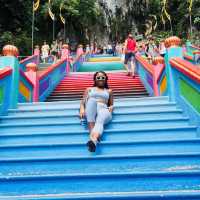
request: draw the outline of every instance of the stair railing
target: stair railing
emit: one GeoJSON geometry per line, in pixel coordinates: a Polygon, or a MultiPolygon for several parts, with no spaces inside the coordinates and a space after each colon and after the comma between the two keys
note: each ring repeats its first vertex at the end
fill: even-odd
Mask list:
{"type": "Polygon", "coordinates": [[[191,45],[193,44],[189,41],[187,41],[186,44],[186,49],[188,53],[193,54],[194,51],[200,51],[200,47],[198,47],[194,45],[191,45]]]}
{"type": "Polygon", "coordinates": [[[42,72],[37,72],[37,65],[35,60],[38,56],[34,56],[24,61],[25,64],[27,61],[25,72],[23,71],[25,66],[21,67],[17,57],[16,51],[16,47],[9,45],[9,49],[6,49],[3,53],[5,55],[0,57],[0,114],[6,114],[7,109],[16,109],[18,104],[18,103],[44,101],[64,77],[69,70],[69,61],[66,59],[64,59],[55,64],[51,66],[46,70],[42,72]],[[33,58],[34,63],[29,63],[33,58]]]}
{"type": "Polygon", "coordinates": [[[51,93],[64,77],[66,76],[68,67],[68,62],[67,58],[66,58],[51,66],[45,71],[39,74],[38,77],[38,100],[41,101],[45,101],[45,100],[51,93]]]}
{"type": "MultiPolygon", "coordinates": [[[[14,47],[12,49],[12,45],[9,50],[5,50],[4,54],[5,56],[0,57],[0,68],[4,70],[9,65],[12,70],[11,75],[10,82],[6,87],[4,82],[4,88],[2,93],[5,94],[2,96],[9,94],[9,99],[7,98],[3,98],[3,101],[8,101],[8,107],[9,109],[13,109],[17,108],[17,103],[32,102],[33,100],[33,85],[23,70],[25,70],[19,62],[18,58],[15,53],[11,51],[18,48],[14,47]]],[[[30,59],[26,59],[23,63],[29,62],[36,58],[37,57],[31,57],[30,59]]],[[[5,102],[3,104],[7,105],[5,102]]]]}
{"type": "Polygon", "coordinates": [[[182,47],[180,47],[180,43],[178,42],[177,41],[176,45],[172,44],[168,46],[167,51],[167,53],[165,59],[167,75],[167,80],[169,91],[169,95],[170,101],[174,101],[178,103],[187,115],[189,114],[192,123],[200,126],[200,68],[196,65],[192,64],[192,63],[185,60],[184,61],[182,47]]]}
{"type": "Polygon", "coordinates": [[[136,63],[137,73],[139,74],[140,78],[144,85],[151,97],[152,96],[162,96],[167,95],[167,87],[166,74],[164,60],[162,57],[157,57],[153,60],[152,64],[145,58],[139,55],[136,55],[136,63]]]}
{"type": "Polygon", "coordinates": [[[19,71],[20,69],[19,82],[19,87],[18,102],[20,103],[29,102],[33,102],[33,92],[34,86],[30,79],[26,74],[27,73],[23,72],[20,68],[19,71]]]}
{"type": "Polygon", "coordinates": [[[76,72],[80,69],[82,65],[85,60],[85,56],[81,54],[82,55],[78,55],[78,56],[74,58],[73,65],[73,72],[76,72]]]}
{"type": "Polygon", "coordinates": [[[39,63],[39,59],[40,59],[38,55],[34,55],[30,56],[20,61],[20,67],[25,73],[26,69],[26,65],[29,63],[34,63],[38,65],[39,63]]]}
{"type": "Polygon", "coordinates": [[[8,67],[3,68],[5,69],[0,69],[0,115],[2,115],[6,113],[10,105],[10,102],[11,98],[10,100],[11,92],[10,94],[11,88],[12,71],[12,68],[8,67]]]}
{"type": "Polygon", "coordinates": [[[12,70],[12,71],[10,83],[9,82],[10,87],[5,87],[9,90],[6,91],[6,93],[10,93],[9,98],[9,107],[10,109],[14,109],[17,108],[18,99],[19,93],[19,87],[20,65],[17,57],[18,55],[18,49],[14,46],[10,45],[6,45],[3,49],[3,55],[5,56],[0,57],[0,69],[5,69],[8,65],[12,70]]]}
{"type": "Polygon", "coordinates": [[[187,60],[194,64],[197,64],[198,62],[199,59],[200,61],[200,48],[196,46],[192,45],[189,41],[187,42],[186,43],[186,51],[184,52],[184,56],[185,60],[187,60]]]}

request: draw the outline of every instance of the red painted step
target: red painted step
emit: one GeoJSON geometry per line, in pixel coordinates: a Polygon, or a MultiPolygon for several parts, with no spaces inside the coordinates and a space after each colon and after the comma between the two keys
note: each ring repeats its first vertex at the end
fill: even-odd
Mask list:
{"type": "MultiPolygon", "coordinates": [[[[121,86],[126,85],[142,85],[142,83],[138,81],[137,82],[131,81],[133,82],[127,82],[119,80],[120,81],[114,82],[109,82],[107,83],[111,86],[119,86],[119,83],[122,83],[120,84],[121,86]]],[[[59,84],[59,86],[79,86],[84,85],[88,86],[89,85],[93,85],[93,82],[84,82],[78,81],[80,82],[70,81],[72,82],[64,83],[59,84]]]]}
{"type": "MultiPolygon", "coordinates": [[[[81,98],[84,91],[87,87],[92,87],[93,83],[93,74],[73,74],[66,77],[65,77],[48,98],[47,101],[62,101],[73,100],[77,100],[81,98]]],[[[148,96],[148,94],[146,90],[139,77],[137,76],[134,78],[126,76],[126,75],[127,74],[119,72],[121,73],[108,73],[108,77],[109,79],[108,83],[110,88],[114,91],[113,92],[115,98],[126,97],[134,97],[138,98],[141,97],[148,96]]]]}

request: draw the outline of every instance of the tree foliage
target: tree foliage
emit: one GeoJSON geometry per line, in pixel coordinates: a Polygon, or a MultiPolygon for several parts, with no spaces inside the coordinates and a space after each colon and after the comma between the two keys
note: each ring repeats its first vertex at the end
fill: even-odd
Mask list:
{"type": "MultiPolygon", "coordinates": [[[[122,40],[126,36],[127,32],[137,28],[139,33],[144,33],[145,29],[145,24],[151,15],[156,15],[158,24],[157,30],[155,34],[162,37],[166,33],[170,33],[170,26],[169,21],[166,20],[166,26],[164,27],[161,20],[162,0],[121,0],[124,2],[123,6],[116,6],[116,10],[115,14],[111,14],[109,9],[104,5],[106,1],[94,0],[52,0],[52,12],[55,13],[56,18],[55,25],[56,38],[64,39],[64,27],[59,16],[61,3],[63,2],[62,14],[66,21],[66,36],[72,43],[88,43],[95,39],[97,35],[103,36],[108,35],[111,40],[122,40]],[[109,27],[110,32],[106,32],[109,27]],[[132,26],[136,23],[136,27],[132,26]]],[[[7,43],[12,43],[19,47],[22,54],[30,54],[31,50],[31,34],[32,12],[32,1],[18,0],[13,1],[1,0],[0,13],[0,48],[7,43]]],[[[187,38],[190,31],[189,10],[189,0],[168,0],[167,6],[167,10],[171,16],[173,32],[174,35],[178,35],[187,38]]],[[[39,8],[35,14],[35,27],[34,31],[35,35],[35,44],[40,44],[46,39],[49,43],[52,41],[52,35],[53,23],[48,13],[48,0],[42,0],[39,8]]],[[[200,0],[193,0],[192,15],[193,32],[199,33],[200,28],[200,0]]]]}

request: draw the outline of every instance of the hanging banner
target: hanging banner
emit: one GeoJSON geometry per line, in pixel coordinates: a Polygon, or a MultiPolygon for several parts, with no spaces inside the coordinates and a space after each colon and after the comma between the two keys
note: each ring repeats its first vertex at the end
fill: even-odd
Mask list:
{"type": "Polygon", "coordinates": [[[163,8],[165,8],[167,3],[167,0],[163,0],[163,8]]]}
{"type": "Polygon", "coordinates": [[[49,15],[53,21],[55,20],[55,16],[52,12],[51,9],[51,0],[49,0],[48,9],[49,15]]]}
{"type": "Polygon", "coordinates": [[[193,0],[189,0],[189,12],[192,13],[193,0]]]}
{"type": "Polygon", "coordinates": [[[165,8],[164,12],[168,20],[171,21],[171,18],[166,9],[165,8]]]}
{"type": "Polygon", "coordinates": [[[154,20],[153,30],[156,30],[158,24],[157,20],[157,16],[155,15],[150,15],[154,20]]]}
{"type": "Polygon", "coordinates": [[[168,0],[163,0],[163,7],[162,11],[165,15],[169,21],[171,21],[171,17],[167,11],[166,9],[167,1],[168,0]]]}
{"type": "Polygon", "coordinates": [[[166,23],[165,19],[163,13],[163,11],[161,15],[161,20],[164,26],[166,23]]]}
{"type": "Polygon", "coordinates": [[[63,2],[62,4],[61,2],[60,9],[60,18],[63,24],[65,24],[65,19],[62,15],[63,2]]]}
{"type": "Polygon", "coordinates": [[[161,20],[164,26],[166,23],[164,15],[165,3],[163,0],[163,6],[161,12],[161,20]]]}
{"type": "Polygon", "coordinates": [[[34,12],[38,10],[40,4],[40,0],[36,0],[36,3],[34,0],[33,5],[33,10],[34,12]]]}

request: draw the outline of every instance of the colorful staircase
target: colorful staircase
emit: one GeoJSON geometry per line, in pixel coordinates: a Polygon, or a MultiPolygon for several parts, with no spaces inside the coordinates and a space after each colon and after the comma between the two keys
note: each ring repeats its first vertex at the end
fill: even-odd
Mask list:
{"type": "Polygon", "coordinates": [[[85,126],[80,124],[78,115],[79,111],[79,101],[53,102],[26,104],[20,104],[18,110],[10,110],[7,116],[1,117],[0,126],[0,199],[5,200],[65,200],[69,199],[80,200],[106,200],[110,199],[153,200],[200,200],[200,142],[198,128],[190,124],[190,120],[174,102],[169,102],[168,97],[122,98],[115,100],[115,108],[112,122],[106,127],[101,143],[94,154],[88,152],[86,146],[88,138],[88,131],[85,126]]]}
{"type": "Polygon", "coordinates": [[[110,71],[119,70],[123,70],[124,68],[123,64],[120,62],[113,61],[111,62],[84,62],[79,69],[78,72],[95,72],[99,70],[100,69],[104,71],[110,71]]]}
{"type": "Polygon", "coordinates": [[[88,62],[83,62],[78,70],[78,72],[95,72],[100,70],[100,69],[104,71],[109,71],[124,70],[124,65],[121,60],[121,57],[117,57],[102,55],[96,55],[88,59],[88,62]]]}
{"type": "MultiPolygon", "coordinates": [[[[74,100],[78,100],[82,97],[84,90],[88,87],[92,87],[93,85],[93,73],[73,73],[69,75],[57,86],[57,87],[54,91],[47,99],[47,101],[63,101],[74,100]]],[[[119,98],[123,97],[130,98],[143,97],[148,96],[148,94],[139,77],[139,76],[134,77],[136,78],[129,77],[123,72],[111,72],[113,73],[108,73],[109,81],[109,87],[113,90],[114,96],[115,98],[119,98]]]]}

